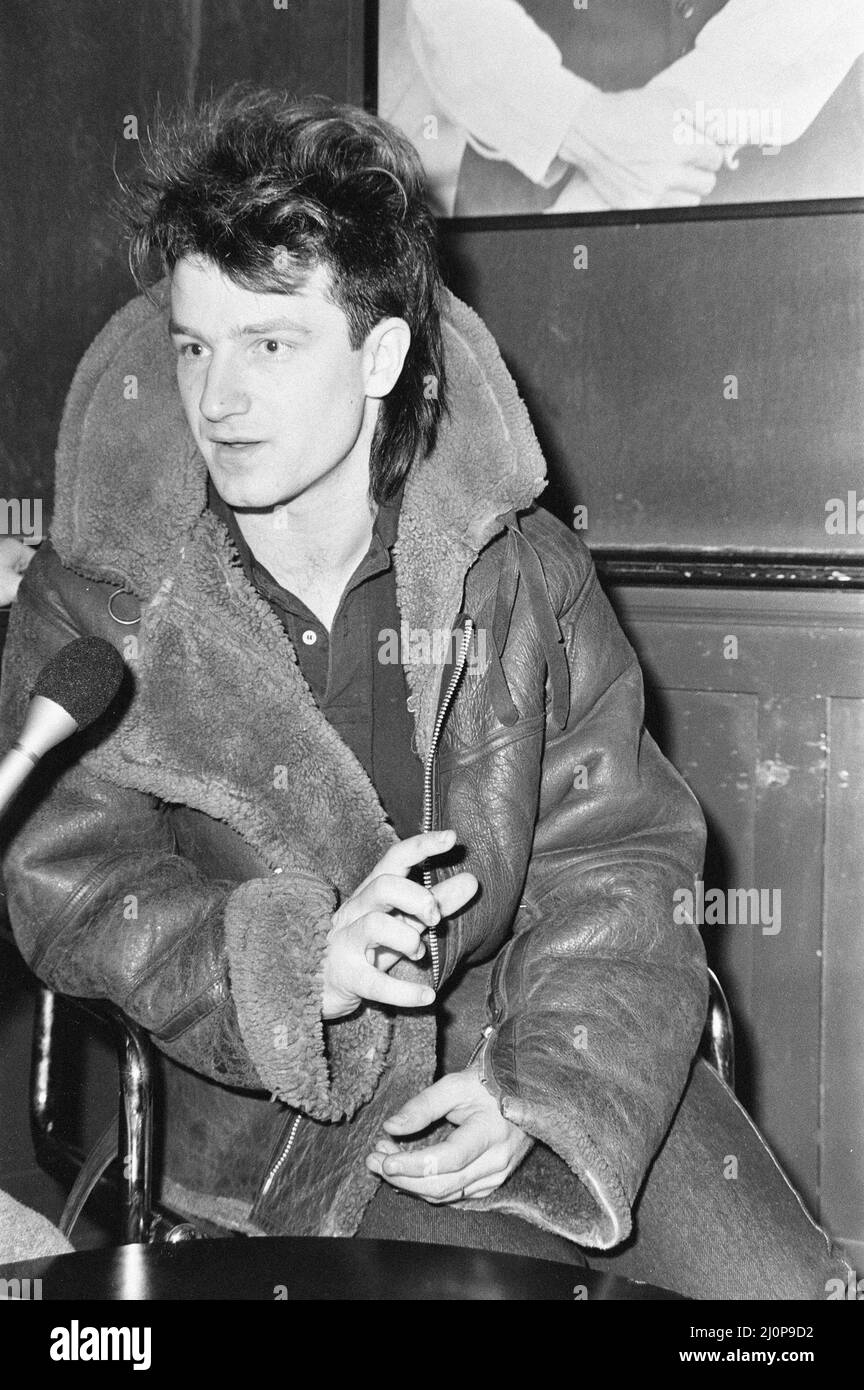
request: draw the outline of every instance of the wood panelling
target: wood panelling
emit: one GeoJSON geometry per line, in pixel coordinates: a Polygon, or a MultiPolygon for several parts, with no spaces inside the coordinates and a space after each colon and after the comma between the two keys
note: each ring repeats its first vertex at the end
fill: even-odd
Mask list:
{"type": "Polygon", "coordinates": [[[825,926],[822,1002],[823,1030],[823,1142],[822,1209],[828,1225],[840,1234],[853,1232],[860,1243],[856,1268],[864,1269],[864,1020],[864,782],[864,738],[861,700],[835,697],[829,703],[825,858],[823,899],[825,926]]]}
{"type": "Polygon", "coordinates": [[[864,726],[864,596],[852,594],[618,588],[611,596],[646,671],[648,723],[703,805],[709,825],[705,888],[780,890],[780,931],[768,923],[702,927],[709,955],[730,995],[739,1046],[739,1092],[809,1204],[839,1240],[864,1242],[864,726]]]}

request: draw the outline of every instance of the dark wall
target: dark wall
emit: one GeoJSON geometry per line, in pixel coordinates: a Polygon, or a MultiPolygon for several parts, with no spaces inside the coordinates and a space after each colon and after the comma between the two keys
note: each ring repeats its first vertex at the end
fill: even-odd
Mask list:
{"type": "Polygon", "coordinates": [[[521,388],[542,441],[555,483],[546,501],[568,520],[576,503],[588,504],[588,526],[583,535],[592,547],[742,548],[749,551],[863,553],[864,535],[827,535],[826,502],[857,488],[862,500],[861,440],[864,435],[864,215],[850,214],[672,222],[634,225],[465,230],[443,224],[452,285],[484,316],[521,388]],[[726,380],[736,377],[737,399],[726,380]]]}
{"type": "Polygon", "coordinates": [[[4,310],[0,342],[0,496],[43,498],[46,517],[50,509],[54,448],[64,397],[79,358],[109,315],[132,295],[133,288],[108,203],[116,187],[112,163],[121,177],[135,171],[139,146],[124,137],[124,118],[134,115],[143,134],[159,97],[169,105],[246,78],[299,93],[322,92],[344,100],[362,100],[362,4],[355,0],[291,0],[284,10],[266,0],[5,0],[0,15],[0,88],[5,129],[0,142],[4,310]]]}

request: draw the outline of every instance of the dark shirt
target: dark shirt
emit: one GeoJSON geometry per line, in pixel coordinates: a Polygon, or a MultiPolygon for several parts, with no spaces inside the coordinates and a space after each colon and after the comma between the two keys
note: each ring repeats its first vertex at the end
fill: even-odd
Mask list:
{"type": "Polygon", "coordinates": [[[381,660],[398,654],[401,617],[397,602],[391,551],[395,541],[402,493],[378,508],[369,549],[351,576],[341,598],[330,632],[297,596],[284,589],[252,553],[229,506],[210,482],[208,489],[208,506],[225,523],[249,580],[274,611],[292,643],[303,674],[322,713],[364,767],[400,839],[419,832],[422,820],[423,766],[412,747],[413,721],[407,706],[407,687],[400,660],[381,660]]]}

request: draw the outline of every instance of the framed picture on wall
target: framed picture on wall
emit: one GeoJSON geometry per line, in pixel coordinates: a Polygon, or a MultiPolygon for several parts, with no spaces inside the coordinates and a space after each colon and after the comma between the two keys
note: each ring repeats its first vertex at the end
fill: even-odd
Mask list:
{"type": "Polygon", "coordinates": [[[616,211],[857,198],[864,196],[864,10],[860,0],[376,0],[373,91],[376,110],[408,134],[422,155],[436,212],[446,218],[616,211]]]}

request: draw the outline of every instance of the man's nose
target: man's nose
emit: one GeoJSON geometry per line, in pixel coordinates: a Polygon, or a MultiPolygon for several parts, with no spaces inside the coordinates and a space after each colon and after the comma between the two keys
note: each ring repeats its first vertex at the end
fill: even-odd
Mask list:
{"type": "Polygon", "coordinates": [[[250,398],[235,364],[230,357],[214,353],[208,366],[204,386],[199,403],[199,408],[203,417],[211,422],[218,422],[227,416],[244,413],[249,410],[250,398]]]}

